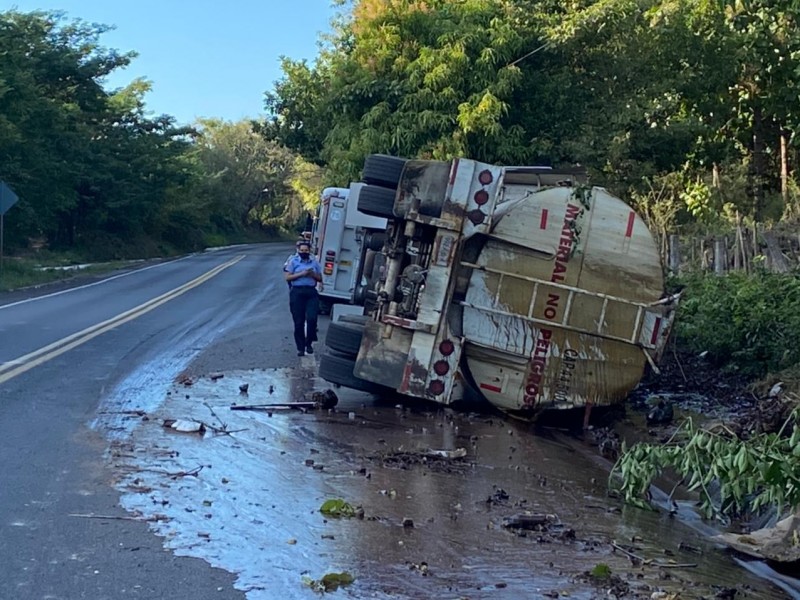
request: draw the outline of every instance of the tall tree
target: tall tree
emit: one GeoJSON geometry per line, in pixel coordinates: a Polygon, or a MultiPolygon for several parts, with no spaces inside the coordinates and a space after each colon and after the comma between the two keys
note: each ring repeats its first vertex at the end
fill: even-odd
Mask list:
{"type": "Polygon", "coordinates": [[[200,121],[201,131],[196,150],[197,157],[205,174],[206,193],[211,200],[211,216],[221,229],[230,231],[256,225],[274,230],[294,227],[317,200],[318,192],[311,197],[305,195],[298,179],[302,177],[310,183],[318,179],[317,168],[300,160],[284,147],[271,140],[266,140],[251,121],[232,123],[210,119],[200,121]]]}

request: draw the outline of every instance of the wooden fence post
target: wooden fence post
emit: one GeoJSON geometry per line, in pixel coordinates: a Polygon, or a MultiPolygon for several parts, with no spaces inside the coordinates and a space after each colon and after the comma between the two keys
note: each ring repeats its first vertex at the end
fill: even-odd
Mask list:
{"type": "Polygon", "coordinates": [[[769,265],[772,272],[785,273],[789,271],[789,267],[782,252],[779,242],[775,237],[772,231],[764,231],[762,234],[767,246],[767,255],[769,259],[769,265]]]}
{"type": "Polygon", "coordinates": [[[678,234],[671,234],[669,238],[669,269],[672,274],[678,274],[680,267],[680,242],[678,234]]]}

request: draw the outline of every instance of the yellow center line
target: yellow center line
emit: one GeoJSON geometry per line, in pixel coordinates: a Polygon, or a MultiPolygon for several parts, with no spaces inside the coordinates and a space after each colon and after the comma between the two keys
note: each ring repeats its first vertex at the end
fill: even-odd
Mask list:
{"type": "Polygon", "coordinates": [[[5,382],[74,348],[79,346],[102,334],[139,317],[198,286],[212,278],[224,270],[244,259],[244,255],[240,255],[223,264],[217,266],[200,276],[174,289],[107,320],[84,329],[0,366],[0,384],[5,382]]]}

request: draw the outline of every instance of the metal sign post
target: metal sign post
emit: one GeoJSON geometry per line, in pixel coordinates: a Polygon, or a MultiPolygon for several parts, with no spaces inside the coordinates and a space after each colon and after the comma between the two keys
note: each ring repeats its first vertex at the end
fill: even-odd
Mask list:
{"type": "Polygon", "coordinates": [[[3,254],[4,232],[4,214],[18,201],[18,197],[8,185],[1,181],[0,182],[0,273],[2,273],[3,267],[3,254]]]}

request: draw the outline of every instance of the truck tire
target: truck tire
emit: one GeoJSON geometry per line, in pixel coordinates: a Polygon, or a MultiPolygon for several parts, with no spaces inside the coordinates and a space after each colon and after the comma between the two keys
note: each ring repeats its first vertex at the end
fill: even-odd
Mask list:
{"type": "Polygon", "coordinates": [[[319,298],[319,304],[318,315],[330,315],[332,308],[332,303],[330,300],[319,298]]]}
{"type": "Polygon", "coordinates": [[[365,315],[347,314],[339,317],[338,321],[357,324],[363,327],[366,323],[369,317],[365,315]]]}
{"type": "Polygon", "coordinates": [[[364,165],[362,178],[365,183],[387,187],[396,189],[399,183],[402,171],[407,161],[402,158],[388,155],[378,154],[373,154],[366,157],[364,165]]]}
{"type": "Polygon", "coordinates": [[[356,323],[349,321],[344,321],[340,320],[329,323],[325,340],[325,345],[329,348],[338,352],[354,357],[358,354],[364,330],[364,323],[356,323]]]}
{"type": "Polygon", "coordinates": [[[326,353],[321,356],[319,366],[319,376],[329,382],[341,386],[376,394],[383,392],[387,392],[388,388],[359,378],[352,374],[355,366],[355,360],[351,358],[342,356],[337,354],[326,353]]]}
{"type": "Polygon", "coordinates": [[[387,237],[385,232],[371,231],[366,237],[366,245],[367,249],[377,252],[381,251],[386,241],[387,237]]]}
{"type": "Polygon", "coordinates": [[[368,215],[392,219],[394,218],[393,208],[395,198],[396,190],[374,185],[366,185],[361,188],[358,198],[358,210],[363,213],[368,215]]]}

